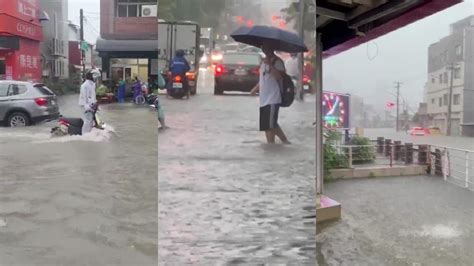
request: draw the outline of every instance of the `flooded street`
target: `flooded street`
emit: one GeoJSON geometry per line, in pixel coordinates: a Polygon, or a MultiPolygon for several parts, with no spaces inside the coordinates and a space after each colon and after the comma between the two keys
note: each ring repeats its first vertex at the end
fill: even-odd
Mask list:
{"type": "Polygon", "coordinates": [[[159,265],[255,265],[259,264],[286,265],[315,265],[315,219],[303,217],[315,215],[315,190],[314,129],[312,125],[314,114],[314,102],[299,103],[295,102],[291,108],[280,109],[280,123],[293,145],[265,145],[264,134],[258,131],[258,98],[240,94],[227,93],[221,96],[212,96],[212,76],[203,71],[197,95],[189,100],[174,100],[162,98],[169,130],[159,134],[159,265]]]}
{"type": "MultiPolygon", "coordinates": [[[[156,114],[145,107],[136,107],[131,104],[122,105],[101,105],[103,119],[115,132],[108,130],[94,133],[86,137],[66,137],[55,139],[50,139],[49,132],[54,123],[48,123],[22,129],[0,128],[0,255],[1,265],[157,265],[157,147],[156,114]]],[[[81,116],[77,105],[77,95],[60,98],[61,113],[67,116],[81,116]]]]}
{"type": "Polygon", "coordinates": [[[319,265],[423,265],[444,266],[449,265],[470,266],[474,260],[472,249],[474,245],[474,192],[445,182],[442,178],[430,176],[412,177],[374,178],[331,182],[325,184],[325,194],[342,204],[342,220],[325,224],[318,224],[317,244],[319,265]]]}

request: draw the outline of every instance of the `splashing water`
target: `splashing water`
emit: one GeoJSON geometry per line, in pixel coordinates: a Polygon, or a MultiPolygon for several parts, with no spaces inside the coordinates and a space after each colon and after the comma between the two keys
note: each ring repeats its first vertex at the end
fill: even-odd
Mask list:
{"type": "Polygon", "coordinates": [[[107,126],[104,130],[100,130],[95,128],[88,134],[81,136],[78,135],[72,136],[56,137],[48,136],[48,139],[44,140],[36,141],[33,143],[62,143],[76,141],[99,142],[105,142],[109,141],[112,137],[114,135],[118,135],[114,128],[112,126],[108,125],[107,126]]]}

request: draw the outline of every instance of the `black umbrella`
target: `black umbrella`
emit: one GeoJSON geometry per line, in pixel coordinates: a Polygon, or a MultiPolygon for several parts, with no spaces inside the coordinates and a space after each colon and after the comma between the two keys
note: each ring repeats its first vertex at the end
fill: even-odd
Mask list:
{"type": "Polygon", "coordinates": [[[304,43],[303,39],[296,34],[275,27],[265,26],[259,26],[247,27],[243,26],[230,35],[235,41],[262,48],[263,43],[269,46],[278,51],[292,53],[306,52],[309,50],[304,43]]]}

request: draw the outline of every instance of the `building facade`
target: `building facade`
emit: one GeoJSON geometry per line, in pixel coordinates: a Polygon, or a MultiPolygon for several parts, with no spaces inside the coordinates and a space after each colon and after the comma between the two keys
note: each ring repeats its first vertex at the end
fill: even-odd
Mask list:
{"type": "Polygon", "coordinates": [[[40,51],[40,43],[43,38],[42,29],[40,19],[40,8],[38,0],[0,0],[0,79],[17,80],[24,80],[39,81],[41,78],[41,71],[42,69],[40,51]]]}
{"type": "Polygon", "coordinates": [[[43,78],[60,79],[65,79],[69,77],[69,68],[68,63],[69,49],[68,42],[69,36],[68,5],[68,1],[60,0],[39,0],[41,7],[49,16],[49,20],[42,23],[43,25],[43,32],[44,38],[41,47],[41,51],[43,62],[43,70],[42,72],[43,78]]]}
{"type": "Polygon", "coordinates": [[[121,79],[129,80],[137,77],[144,81],[158,73],[153,73],[152,69],[158,69],[151,64],[157,64],[158,50],[158,33],[157,0],[101,0],[101,6],[100,15],[101,19],[100,32],[100,37],[96,43],[96,48],[102,60],[102,64],[103,78],[116,82],[121,79]]]}
{"type": "Polygon", "coordinates": [[[429,116],[431,126],[439,127],[443,132],[447,132],[448,122],[448,117],[449,95],[452,94],[451,105],[451,134],[455,135],[474,136],[474,67],[473,63],[474,51],[474,16],[470,16],[451,25],[450,34],[442,39],[438,42],[430,45],[428,52],[428,80],[426,86],[427,115],[429,116]],[[451,89],[451,77],[452,79],[452,93],[450,93],[451,89]]]}

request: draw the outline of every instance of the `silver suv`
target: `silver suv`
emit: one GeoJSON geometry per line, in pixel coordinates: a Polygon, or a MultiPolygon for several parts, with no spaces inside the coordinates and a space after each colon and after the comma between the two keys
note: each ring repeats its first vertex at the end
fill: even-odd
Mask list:
{"type": "Polygon", "coordinates": [[[42,84],[37,84],[28,82],[5,80],[0,80],[0,123],[4,124],[11,127],[28,126],[41,121],[57,119],[59,116],[59,110],[55,94],[52,91],[42,84]]]}

